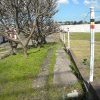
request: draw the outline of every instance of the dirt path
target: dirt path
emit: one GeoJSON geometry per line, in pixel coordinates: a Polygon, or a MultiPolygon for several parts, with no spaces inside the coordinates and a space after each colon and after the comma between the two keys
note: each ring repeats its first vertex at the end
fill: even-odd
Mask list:
{"type": "Polygon", "coordinates": [[[56,52],[57,59],[56,57],[56,63],[54,69],[54,81],[53,79],[54,84],[59,85],[63,85],[68,86],[70,84],[75,84],[73,83],[77,82],[77,78],[76,77],[72,72],[70,66],[69,68],[70,64],[70,60],[68,60],[65,52],[63,48],[59,48],[56,52]]]}

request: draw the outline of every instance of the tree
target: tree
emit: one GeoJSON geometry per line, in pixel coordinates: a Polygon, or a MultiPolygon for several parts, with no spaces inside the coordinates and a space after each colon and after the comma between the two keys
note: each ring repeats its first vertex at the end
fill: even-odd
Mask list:
{"type": "Polygon", "coordinates": [[[77,21],[77,24],[83,24],[83,21],[81,19],[78,23],[77,21]]]}
{"type": "Polygon", "coordinates": [[[52,17],[56,12],[55,7],[56,9],[56,1],[54,0],[1,0],[0,3],[0,21],[3,27],[3,30],[0,30],[1,35],[2,35],[8,39],[13,42],[21,45],[23,49],[24,55],[27,56],[27,52],[28,46],[30,39],[32,39],[32,37],[35,37],[38,42],[43,43],[40,41],[44,41],[45,39],[46,30],[49,29],[50,25],[48,27],[47,24],[48,19],[52,19],[52,17]],[[12,38],[6,31],[5,33],[5,30],[12,26],[13,24],[16,30],[16,33],[15,33],[17,37],[17,39],[12,38]],[[24,40],[24,42],[21,36],[22,33],[23,35],[27,37],[24,40]]]}
{"type": "Polygon", "coordinates": [[[50,30],[51,27],[52,26],[53,26],[52,16],[54,16],[57,11],[56,8],[56,0],[47,0],[47,2],[44,1],[46,0],[42,1],[44,0],[37,0],[33,2],[34,10],[35,11],[34,14],[35,12],[34,16],[37,16],[38,14],[38,17],[36,17],[36,21],[37,33],[36,37],[37,36],[36,38],[37,44],[41,45],[42,43],[46,43],[46,39],[45,41],[46,36],[50,34],[50,31],[53,31],[51,30],[53,29],[50,30]]]}

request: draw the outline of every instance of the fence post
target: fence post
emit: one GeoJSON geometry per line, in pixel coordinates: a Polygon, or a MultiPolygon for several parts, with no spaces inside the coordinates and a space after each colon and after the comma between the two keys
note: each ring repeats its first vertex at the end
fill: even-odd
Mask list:
{"type": "Polygon", "coordinates": [[[64,31],[64,45],[66,45],[66,33],[64,31]]]}
{"type": "Polygon", "coordinates": [[[70,49],[70,36],[69,27],[68,29],[68,47],[66,48],[70,49]]]}
{"type": "Polygon", "coordinates": [[[91,7],[90,10],[90,30],[91,36],[90,49],[90,76],[89,81],[92,82],[93,82],[93,78],[94,70],[94,45],[95,37],[94,39],[95,33],[95,23],[94,19],[95,19],[94,11],[94,7],[91,7]]]}

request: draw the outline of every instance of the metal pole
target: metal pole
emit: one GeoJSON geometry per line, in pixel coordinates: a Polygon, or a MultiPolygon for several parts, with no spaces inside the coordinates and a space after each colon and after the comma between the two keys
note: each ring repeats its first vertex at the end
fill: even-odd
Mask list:
{"type": "Polygon", "coordinates": [[[94,72],[94,48],[95,34],[95,23],[94,19],[95,19],[94,11],[94,7],[91,7],[90,10],[90,28],[91,36],[90,49],[90,77],[89,81],[92,82],[93,82],[93,78],[94,74],[93,76],[94,72]]]}
{"type": "Polygon", "coordinates": [[[70,38],[69,27],[68,30],[68,49],[70,49],[70,38]]]}

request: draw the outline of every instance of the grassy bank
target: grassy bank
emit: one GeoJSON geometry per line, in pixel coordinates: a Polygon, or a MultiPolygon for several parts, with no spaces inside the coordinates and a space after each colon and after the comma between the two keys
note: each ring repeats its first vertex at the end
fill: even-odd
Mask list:
{"type": "Polygon", "coordinates": [[[24,58],[22,54],[18,54],[14,56],[11,56],[7,58],[0,60],[0,100],[27,100],[32,97],[33,94],[34,96],[34,93],[32,89],[32,83],[34,79],[37,75],[39,72],[44,59],[47,55],[49,49],[55,47],[55,44],[48,44],[41,48],[38,48],[30,49],[28,52],[29,55],[28,58],[24,58]]]}

